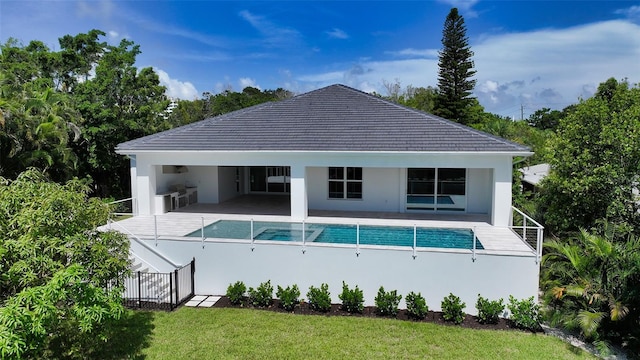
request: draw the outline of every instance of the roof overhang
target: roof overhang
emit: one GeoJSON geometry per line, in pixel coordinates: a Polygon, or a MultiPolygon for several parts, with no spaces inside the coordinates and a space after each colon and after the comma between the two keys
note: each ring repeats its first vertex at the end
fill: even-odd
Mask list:
{"type": "Polygon", "coordinates": [[[216,154],[263,154],[267,153],[278,154],[336,154],[345,155],[350,154],[383,155],[400,155],[404,154],[417,155],[459,155],[470,156],[505,155],[515,157],[527,157],[535,154],[531,151],[513,152],[479,151],[385,151],[334,151],[284,150],[138,150],[116,149],[116,153],[122,155],[151,154],[201,154],[205,153],[216,154]]]}

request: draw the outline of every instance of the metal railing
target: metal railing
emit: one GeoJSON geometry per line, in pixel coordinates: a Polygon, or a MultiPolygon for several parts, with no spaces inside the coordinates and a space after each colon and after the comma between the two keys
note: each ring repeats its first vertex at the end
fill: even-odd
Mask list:
{"type": "Polygon", "coordinates": [[[152,309],[173,310],[194,295],[195,285],[194,287],[195,258],[190,263],[177,269],[172,272],[164,273],[156,273],[141,271],[134,272],[132,275],[124,280],[125,290],[122,297],[127,307],[141,309],[152,309]]]}
{"type": "MultiPolygon", "coordinates": [[[[237,237],[225,231],[225,237],[218,237],[208,232],[207,227],[216,223],[205,225],[204,218],[200,217],[200,228],[189,235],[195,240],[201,242],[203,249],[207,242],[217,239],[244,241],[249,243],[252,252],[261,244],[271,243],[288,244],[301,247],[301,251],[304,255],[310,246],[327,246],[354,247],[356,258],[361,254],[363,248],[381,246],[392,247],[396,250],[405,250],[411,253],[412,258],[416,259],[420,253],[433,247],[423,243],[424,235],[420,231],[434,228],[415,224],[409,225],[364,225],[359,222],[350,223],[311,223],[304,221],[297,222],[275,221],[258,221],[253,219],[245,220],[246,224],[234,226],[238,233],[237,237]],[[324,231],[323,227],[332,225],[345,226],[351,229],[342,235],[344,241],[330,242],[317,241],[318,234],[324,231]],[[382,239],[382,242],[371,238],[371,234],[363,234],[363,229],[371,227],[380,227],[401,228],[406,231],[393,238],[382,239]],[[288,239],[274,239],[263,236],[269,230],[280,230],[288,239]]],[[[472,258],[475,262],[477,249],[483,249],[474,229],[470,228],[451,228],[451,230],[468,230],[471,234],[471,240],[466,247],[456,247],[450,248],[457,252],[467,250],[472,254],[472,258]]],[[[157,233],[153,236],[158,241],[157,233]]],[[[442,247],[439,251],[447,247],[442,247]]]]}
{"type": "Polygon", "coordinates": [[[128,215],[133,216],[137,214],[137,199],[132,197],[123,199],[107,203],[114,207],[113,215],[122,216],[126,216],[128,215]]]}
{"type": "Polygon", "coordinates": [[[536,262],[539,263],[542,255],[542,249],[544,234],[544,227],[533,219],[520,210],[512,206],[512,211],[510,219],[510,224],[509,228],[536,253],[536,262]]]}

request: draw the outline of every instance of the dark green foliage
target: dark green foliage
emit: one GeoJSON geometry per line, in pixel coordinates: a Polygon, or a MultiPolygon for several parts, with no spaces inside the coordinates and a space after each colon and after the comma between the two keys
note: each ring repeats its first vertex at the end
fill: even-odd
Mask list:
{"type": "Polygon", "coordinates": [[[280,304],[285,310],[290,311],[294,310],[295,305],[299,303],[300,290],[298,288],[295,284],[292,287],[283,288],[278,285],[276,295],[279,300],[280,300],[280,304]]]}
{"type": "Polygon", "coordinates": [[[114,151],[119,143],[169,128],[162,117],[162,112],[169,103],[164,94],[166,89],[160,85],[158,76],[151,68],[137,69],[134,65],[137,57],[140,53],[140,48],[131,41],[125,39],[117,46],[107,45],[95,66],[95,78],[75,85],[74,96],[83,121],[78,124],[83,128],[83,135],[86,140],[74,147],[75,151],[84,160],[80,165],[80,172],[89,174],[96,183],[96,193],[100,196],[112,196],[116,198],[128,197],[129,193],[128,187],[122,185],[130,183],[129,160],[114,151]]]}
{"type": "Polygon", "coordinates": [[[313,287],[315,286],[310,286],[309,290],[307,293],[307,298],[310,306],[312,310],[323,312],[328,312],[331,308],[331,300],[330,295],[327,284],[323,283],[319,288],[313,287]]]}
{"type": "Polygon", "coordinates": [[[485,324],[497,324],[499,319],[500,314],[502,314],[504,310],[505,306],[502,299],[492,301],[482,297],[478,293],[478,299],[476,304],[476,308],[478,311],[478,322],[485,324]]]}
{"type": "Polygon", "coordinates": [[[226,293],[226,295],[231,303],[234,305],[238,305],[242,303],[245,298],[246,289],[246,285],[241,281],[237,281],[237,282],[228,286],[226,293]]]}
{"type": "Polygon", "coordinates": [[[67,35],[59,39],[60,51],[52,52],[40,42],[34,41],[22,48],[16,41],[9,41],[2,47],[0,75],[3,96],[8,101],[0,101],[0,176],[14,177],[31,165],[46,170],[56,181],[64,181],[78,174],[90,175],[94,181],[94,193],[102,196],[125,197],[129,195],[129,163],[124,157],[115,153],[115,147],[118,143],[168,128],[161,115],[168,102],[164,95],[165,88],[159,85],[159,78],[150,67],[138,71],[134,64],[140,48],[129,40],[123,40],[117,47],[98,40],[106,34],[98,30],[91,30],[87,34],[67,35]]]}
{"type": "Polygon", "coordinates": [[[507,306],[510,312],[509,318],[517,327],[533,331],[536,331],[540,329],[541,318],[539,305],[535,303],[533,296],[527,299],[518,300],[511,295],[509,298],[509,303],[507,306]]]}
{"type": "Polygon", "coordinates": [[[273,299],[273,288],[269,280],[266,282],[261,283],[256,289],[250,287],[248,291],[249,297],[249,301],[253,306],[258,307],[268,307],[271,303],[273,299]]]}
{"type": "MultiPolygon", "coordinates": [[[[78,341],[67,345],[81,354],[89,350],[83,347],[88,337],[108,340],[110,322],[119,318],[123,311],[121,298],[123,281],[129,270],[129,242],[125,235],[117,232],[100,232],[95,228],[106,223],[110,213],[109,206],[95,198],[88,198],[89,189],[85,181],[73,180],[63,185],[48,182],[41,172],[32,169],[21,174],[13,182],[0,177],[0,305],[0,358],[61,358],[63,354],[53,354],[56,343],[74,339],[78,341]],[[104,290],[109,283],[109,290],[104,290]]],[[[74,355],[66,353],[64,357],[74,355]]]]}
{"type": "Polygon", "coordinates": [[[537,110],[529,116],[528,121],[529,125],[542,130],[554,130],[559,126],[560,120],[566,116],[568,112],[571,108],[569,107],[562,111],[556,110],[552,110],[549,108],[544,108],[537,110]]]}
{"type": "Polygon", "coordinates": [[[442,49],[439,53],[438,92],[435,114],[464,124],[475,122],[471,119],[469,111],[473,104],[471,93],[475,86],[476,80],[470,79],[476,73],[472,59],[473,53],[470,48],[463,16],[459,15],[457,8],[452,8],[445,21],[443,30],[442,49]]]}
{"type": "Polygon", "coordinates": [[[640,238],[624,231],[619,227],[604,222],[602,228],[591,231],[582,230],[577,236],[562,241],[558,240],[548,241],[545,245],[546,254],[543,258],[541,273],[541,288],[543,289],[546,308],[545,314],[552,325],[578,331],[586,338],[595,342],[605,341],[630,346],[639,346],[640,332],[637,321],[640,316],[640,295],[637,290],[640,279],[640,238]]]}
{"type": "Polygon", "coordinates": [[[415,319],[421,320],[425,318],[429,310],[424,297],[420,293],[416,294],[413,292],[409,292],[411,293],[407,294],[405,300],[409,316],[415,319]]]}
{"type": "Polygon", "coordinates": [[[115,46],[101,40],[106,34],[102,31],[94,29],[85,34],[66,35],[59,39],[60,51],[52,51],[40,41],[32,41],[25,47],[12,38],[0,47],[0,167],[0,176],[13,178],[29,167],[36,167],[45,171],[55,181],[66,181],[80,174],[89,176],[94,180],[93,195],[118,199],[130,196],[129,159],[114,152],[119,143],[267,101],[277,101],[291,96],[290,92],[282,89],[262,91],[249,87],[238,93],[229,90],[217,95],[205,94],[203,99],[179,102],[177,108],[169,115],[165,111],[169,103],[158,76],[152,68],[139,69],[135,67],[136,59],[141,52],[139,46],[125,39],[115,46]]]}
{"type": "Polygon", "coordinates": [[[398,306],[402,296],[397,294],[396,290],[385,292],[384,288],[381,286],[375,299],[375,305],[377,308],[379,314],[385,316],[396,316],[398,312],[398,306]]]}
{"type": "Polygon", "coordinates": [[[34,82],[23,84],[8,85],[11,81],[15,81],[15,75],[0,71],[0,91],[2,95],[0,101],[0,176],[14,178],[29,167],[35,167],[48,170],[49,175],[56,181],[66,181],[76,174],[77,155],[70,149],[71,144],[80,140],[80,130],[74,123],[79,118],[79,114],[72,104],[72,100],[67,94],[58,92],[34,82]]]}
{"type": "Polygon", "coordinates": [[[221,93],[214,95],[207,93],[204,94],[204,108],[206,117],[215,116],[252,106],[260,104],[265,102],[282,100],[290,97],[294,94],[281,88],[274,90],[266,90],[262,91],[252,87],[245,87],[242,92],[234,92],[230,90],[226,90],[221,93]]]}
{"type": "Polygon", "coordinates": [[[441,306],[443,313],[443,317],[445,321],[451,321],[457,324],[461,324],[465,317],[464,309],[467,305],[459,298],[451,293],[442,300],[441,306]]]}
{"type": "Polygon", "coordinates": [[[363,292],[357,286],[353,289],[349,289],[346,283],[343,280],[343,289],[341,294],[339,294],[339,299],[342,300],[342,309],[350,313],[361,313],[364,309],[364,301],[363,292]]]}
{"type": "Polygon", "coordinates": [[[597,220],[607,219],[610,223],[623,224],[638,229],[640,225],[640,205],[634,195],[634,188],[637,188],[638,174],[640,167],[640,98],[640,86],[631,87],[628,82],[610,79],[599,87],[598,92],[591,98],[582,101],[561,120],[551,146],[554,155],[550,162],[552,169],[551,174],[542,181],[542,197],[540,203],[544,206],[545,226],[557,234],[591,228],[597,220]]]}

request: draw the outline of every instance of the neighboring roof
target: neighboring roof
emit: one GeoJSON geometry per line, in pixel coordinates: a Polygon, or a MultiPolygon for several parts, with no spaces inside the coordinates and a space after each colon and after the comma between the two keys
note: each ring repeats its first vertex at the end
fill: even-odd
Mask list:
{"type": "Polygon", "coordinates": [[[548,176],[550,169],[550,165],[546,163],[535,165],[528,167],[526,167],[519,169],[523,174],[522,181],[526,182],[535,186],[537,186],[541,180],[548,176]]]}
{"type": "Polygon", "coordinates": [[[175,151],[329,151],[436,152],[494,152],[517,153],[530,152],[529,148],[424,112],[406,107],[343,85],[333,85],[277,102],[270,102],[218,116],[184,126],[119,144],[116,151],[125,154],[154,150],[175,151]]]}

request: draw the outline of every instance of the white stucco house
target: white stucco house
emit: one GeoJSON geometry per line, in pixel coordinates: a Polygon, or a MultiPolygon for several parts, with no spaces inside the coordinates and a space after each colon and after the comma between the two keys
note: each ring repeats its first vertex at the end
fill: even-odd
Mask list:
{"type": "MultiPolygon", "coordinates": [[[[533,154],[526,147],[427,113],[402,106],[343,85],[333,85],[281,101],[262,104],[120,144],[115,151],[131,159],[131,186],[136,205],[135,216],[121,224],[161,255],[182,264],[196,257],[196,293],[223,293],[229,283],[242,280],[252,287],[268,279],[283,285],[297,283],[301,288],[326,282],[333,286],[349,280],[363,288],[369,304],[379,287],[432,294],[431,305],[437,310],[441,298],[451,292],[458,294],[469,304],[473,304],[478,293],[491,297],[506,297],[510,294],[520,297],[537,296],[539,249],[513,225],[512,190],[512,171],[514,160],[533,154]],[[485,248],[470,255],[472,250],[413,249],[413,258],[395,248],[370,246],[368,254],[359,249],[356,256],[339,246],[305,244],[307,251],[300,252],[299,244],[255,243],[252,234],[250,240],[222,241],[207,238],[193,239],[183,235],[225,217],[217,204],[230,204],[236,201],[260,203],[263,198],[286,204],[278,222],[330,222],[332,214],[352,222],[377,222],[393,218],[413,225],[428,226],[428,220],[473,228],[485,248]],[[135,224],[153,219],[156,233],[135,224]],[[258,272],[234,266],[238,262],[252,264],[258,272]],[[176,229],[187,223],[194,228],[176,229]],[[229,268],[236,268],[232,274],[224,271],[229,268]],[[186,220],[191,212],[195,221],[186,220]],[[380,263],[392,266],[380,269],[380,263]]],[[[244,215],[253,219],[265,214],[257,206],[244,215]]]]}
{"type": "Polygon", "coordinates": [[[143,216],[168,211],[158,194],[169,193],[171,184],[197,188],[197,201],[201,203],[218,203],[246,194],[290,194],[291,218],[295,220],[307,219],[309,209],[396,212],[424,211],[442,213],[487,214],[492,225],[508,226],[511,208],[512,159],[532,154],[528,148],[429,114],[404,107],[342,85],[334,85],[279,102],[263,104],[153,135],[120,144],[116,151],[131,158],[132,194],[137,200],[138,213],[143,216]]]}

